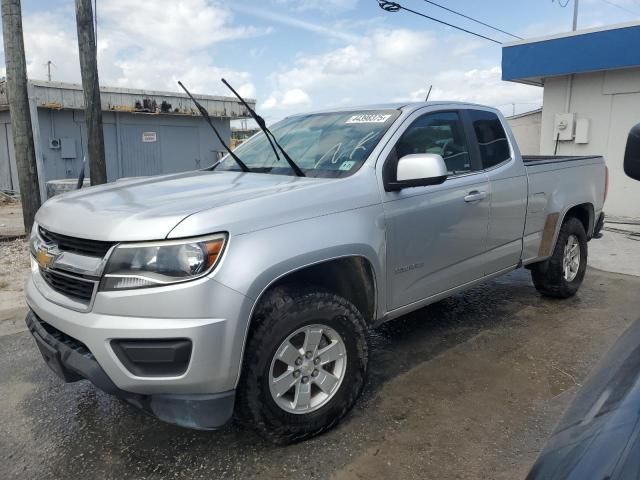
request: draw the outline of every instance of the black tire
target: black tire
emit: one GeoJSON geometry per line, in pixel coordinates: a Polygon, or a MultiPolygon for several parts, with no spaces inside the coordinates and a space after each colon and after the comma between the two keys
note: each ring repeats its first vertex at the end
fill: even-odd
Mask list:
{"type": "Polygon", "coordinates": [[[573,216],[565,220],[560,230],[556,244],[552,255],[548,260],[532,265],[531,270],[532,279],[535,287],[542,295],[557,298],[568,298],[575,295],[583,281],[586,272],[588,252],[587,236],[583,224],[573,216]],[[577,274],[573,280],[569,282],[564,277],[563,268],[564,248],[570,235],[574,235],[578,240],[580,248],[580,263],[577,274]]]}
{"type": "Polygon", "coordinates": [[[307,289],[278,287],[266,293],[256,308],[246,345],[243,369],[237,391],[237,413],[242,422],[256,429],[258,433],[273,443],[284,445],[304,440],[329,430],[352,408],[361,393],[366,380],[368,361],[368,346],[367,325],[361,314],[351,302],[330,292],[307,289]],[[332,398],[320,408],[305,414],[296,414],[285,411],[273,400],[269,388],[269,376],[272,360],[278,347],[288,336],[299,328],[313,323],[321,323],[335,330],[342,338],[346,348],[347,360],[343,380],[332,398]]]}

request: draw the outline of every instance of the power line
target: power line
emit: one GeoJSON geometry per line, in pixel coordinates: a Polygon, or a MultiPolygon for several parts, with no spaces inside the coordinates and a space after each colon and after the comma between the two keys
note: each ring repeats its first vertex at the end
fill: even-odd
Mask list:
{"type": "Polygon", "coordinates": [[[518,36],[496,27],[454,10],[430,0],[422,0],[425,2],[450,12],[467,19],[479,24],[487,27],[515,38],[522,40],[522,37],[518,36]]]}
{"type": "Polygon", "coordinates": [[[444,25],[492,42],[497,44],[502,45],[502,42],[469,30],[463,28],[446,22],[442,20],[438,19],[405,7],[395,2],[391,2],[386,0],[378,0],[379,7],[388,12],[393,13],[403,10],[444,25]]]}

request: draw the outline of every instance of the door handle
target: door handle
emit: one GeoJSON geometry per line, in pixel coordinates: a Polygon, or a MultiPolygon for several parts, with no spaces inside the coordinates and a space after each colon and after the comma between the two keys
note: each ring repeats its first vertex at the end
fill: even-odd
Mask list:
{"type": "Polygon", "coordinates": [[[468,203],[475,202],[479,201],[486,198],[488,194],[484,191],[482,191],[474,190],[470,192],[464,197],[464,201],[468,203]]]}

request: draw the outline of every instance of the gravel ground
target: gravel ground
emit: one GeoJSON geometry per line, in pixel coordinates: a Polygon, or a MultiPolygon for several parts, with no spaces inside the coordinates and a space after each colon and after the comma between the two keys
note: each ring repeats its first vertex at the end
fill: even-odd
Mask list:
{"type": "Polygon", "coordinates": [[[12,238],[23,235],[25,234],[21,207],[20,203],[0,194],[0,240],[7,237],[12,238]]]}
{"type": "Polygon", "coordinates": [[[0,336],[25,330],[24,317],[26,310],[26,305],[24,300],[23,287],[29,271],[28,243],[23,239],[9,241],[0,241],[0,336]]]}

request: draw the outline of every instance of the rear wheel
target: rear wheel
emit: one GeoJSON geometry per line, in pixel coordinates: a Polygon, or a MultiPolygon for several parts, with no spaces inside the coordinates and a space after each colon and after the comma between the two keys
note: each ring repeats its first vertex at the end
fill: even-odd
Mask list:
{"type": "Polygon", "coordinates": [[[533,282],[537,290],[544,295],[557,298],[566,298],[575,295],[583,281],[587,264],[587,237],[582,223],[574,217],[570,217],[562,224],[552,256],[548,260],[532,266],[531,271],[533,282]]]}
{"type": "Polygon", "coordinates": [[[286,444],[306,439],[330,429],[353,407],[364,386],[368,359],[368,351],[365,321],[359,311],[343,297],[324,291],[302,290],[279,287],[266,294],[257,307],[246,348],[244,367],[238,389],[238,411],[242,420],[256,428],[261,435],[277,444],[286,444]]]}

